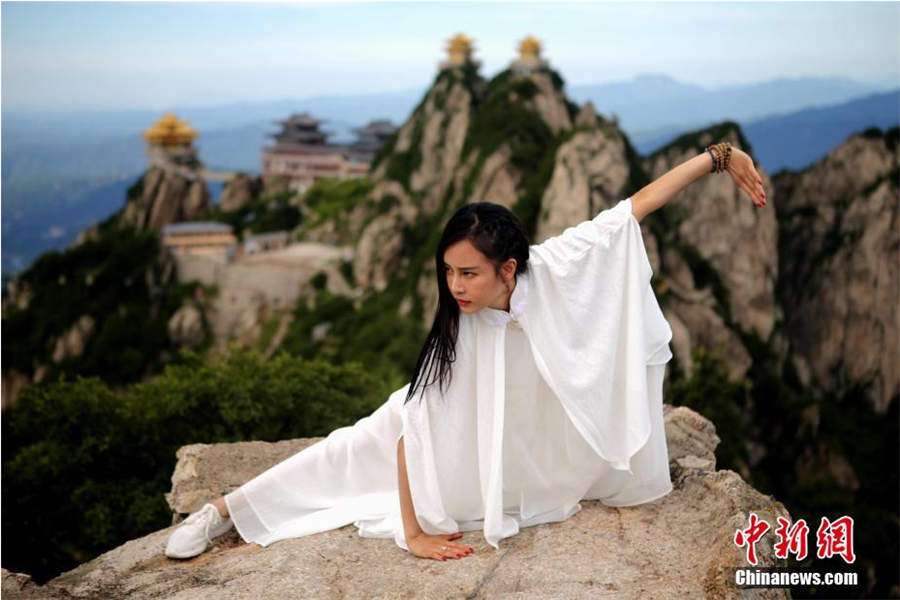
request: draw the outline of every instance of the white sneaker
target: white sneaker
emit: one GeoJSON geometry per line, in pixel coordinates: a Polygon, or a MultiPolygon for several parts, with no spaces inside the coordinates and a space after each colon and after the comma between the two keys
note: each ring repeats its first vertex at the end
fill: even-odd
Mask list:
{"type": "Polygon", "coordinates": [[[216,507],[212,503],[207,503],[199,510],[186,518],[169,537],[165,553],[169,558],[189,558],[199,555],[205,550],[212,539],[226,532],[234,525],[231,517],[223,518],[216,507]]]}

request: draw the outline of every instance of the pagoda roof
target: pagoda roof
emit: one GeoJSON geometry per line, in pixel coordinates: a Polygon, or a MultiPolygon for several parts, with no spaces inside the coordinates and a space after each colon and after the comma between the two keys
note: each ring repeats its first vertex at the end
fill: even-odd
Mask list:
{"type": "Polygon", "coordinates": [[[297,125],[311,127],[317,126],[319,124],[328,121],[323,119],[317,119],[311,116],[308,112],[304,111],[303,113],[293,113],[286,119],[274,121],[275,123],[289,125],[297,125]]]}
{"type": "Polygon", "coordinates": [[[184,144],[188,144],[197,138],[197,132],[189,126],[187,122],[177,117],[171,112],[169,112],[155,122],[146,130],[142,134],[145,139],[152,144],[171,145],[184,144]]]}
{"type": "Polygon", "coordinates": [[[359,134],[392,134],[397,128],[387,119],[379,119],[371,121],[363,127],[354,129],[352,131],[359,134]]]}

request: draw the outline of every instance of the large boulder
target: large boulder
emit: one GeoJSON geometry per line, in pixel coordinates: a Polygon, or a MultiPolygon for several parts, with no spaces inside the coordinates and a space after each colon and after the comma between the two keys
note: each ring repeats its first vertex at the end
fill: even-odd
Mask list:
{"type": "MultiPolygon", "coordinates": [[[[752,488],[731,470],[716,471],[714,450],[719,441],[712,422],[686,408],[665,406],[664,415],[674,490],[659,500],[632,507],[608,507],[597,501],[582,501],[582,510],[564,522],[527,527],[494,549],[485,542],[480,531],[466,532],[461,539],[475,548],[475,554],[443,563],[419,558],[398,548],[392,539],[361,538],[353,525],[301,538],[283,540],[265,548],[243,542],[234,529],[216,539],[208,551],[188,561],[166,559],[163,552],[171,527],[131,541],[42,585],[37,587],[28,576],[3,570],[4,598],[176,598],[183,600],[206,598],[425,598],[491,598],[512,595],[531,598],[645,597],[662,598],[741,598],[747,595],[734,585],[732,567],[748,565],[743,551],[732,542],[735,530],[746,527],[750,510],[772,524],[778,516],[791,518],[782,503],[752,488]]],[[[187,446],[180,449],[171,492],[166,495],[176,520],[323,437],[269,443],[259,442],[187,446]]],[[[776,566],[770,535],[756,545],[759,566],[776,566]]],[[[754,589],[753,598],[790,598],[787,589],[754,589]]]]}

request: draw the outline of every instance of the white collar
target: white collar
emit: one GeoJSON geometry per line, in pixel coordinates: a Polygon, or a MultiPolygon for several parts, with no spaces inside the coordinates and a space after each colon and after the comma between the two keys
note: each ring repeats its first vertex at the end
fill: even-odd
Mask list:
{"type": "Polygon", "coordinates": [[[528,279],[528,273],[524,273],[516,276],[516,285],[510,297],[510,309],[509,311],[488,307],[483,308],[479,312],[488,324],[499,327],[503,327],[512,322],[518,323],[524,314],[527,303],[528,279]]]}

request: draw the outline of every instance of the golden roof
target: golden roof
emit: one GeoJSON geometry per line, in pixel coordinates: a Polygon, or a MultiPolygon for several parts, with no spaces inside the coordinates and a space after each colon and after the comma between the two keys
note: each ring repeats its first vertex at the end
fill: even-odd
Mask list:
{"type": "Polygon", "coordinates": [[[473,49],[473,39],[461,33],[458,33],[448,41],[447,50],[451,61],[456,62],[461,62],[469,59],[473,49]]]}
{"type": "Polygon", "coordinates": [[[541,50],[541,45],[539,40],[532,36],[528,36],[520,41],[518,48],[520,54],[520,58],[538,58],[541,50]]]}
{"type": "Polygon", "coordinates": [[[187,122],[177,118],[174,113],[168,112],[148,129],[143,132],[143,137],[149,142],[153,144],[169,145],[178,144],[188,144],[197,138],[197,132],[187,124],[187,122]]]}

